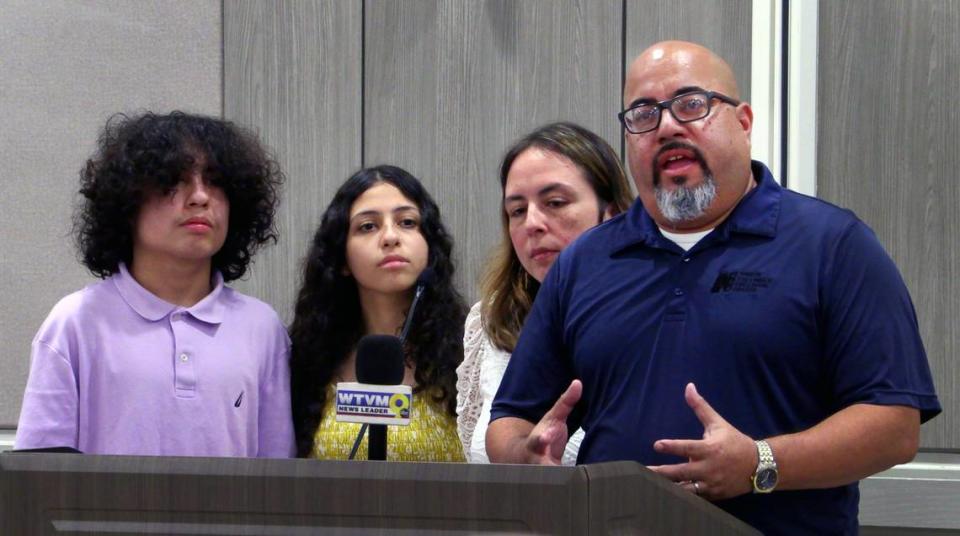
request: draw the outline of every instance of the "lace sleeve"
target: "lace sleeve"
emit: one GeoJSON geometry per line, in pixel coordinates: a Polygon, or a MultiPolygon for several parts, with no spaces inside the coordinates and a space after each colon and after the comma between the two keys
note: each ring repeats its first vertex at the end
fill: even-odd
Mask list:
{"type": "Polygon", "coordinates": [[[578,428],[569,438],[562,457],[562,465],[568,466],[572,466],[576,465],[579,449],[585,434],[584,430],[582,428],[578,428]]]}
{"type": "Polygon", "coordinates": [[[482,402],[482,394],[480,386],[480,376],[484,335],[481,314],[481,303],[477,302],[472,308],[465,322],[464,337],[464,359],[457,369],[457,430],[465,454],[470,462],[470,448],[474,430],[481,412],[482,402]]]}

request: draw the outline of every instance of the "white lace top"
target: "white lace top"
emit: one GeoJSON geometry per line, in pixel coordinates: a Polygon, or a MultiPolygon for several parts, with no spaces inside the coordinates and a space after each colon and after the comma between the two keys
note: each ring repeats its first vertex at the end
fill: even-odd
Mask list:
{"type": "MultiPolygon", "coordinates": [[[[481,316],[481,302],[474,304],[465,322],[464,343],[464,360],[457,369],[457,429],[467,461],[473,463],[490,463],[485,448],[485,437],[490,418],[491,405],[507,366],[511,354],[494,346],[485,333],[481,316]]],[[[570,437],[562,458],[563,465],[575,465],[578,450],[583,437],[583,430],[579,429],[570,437]]]]}

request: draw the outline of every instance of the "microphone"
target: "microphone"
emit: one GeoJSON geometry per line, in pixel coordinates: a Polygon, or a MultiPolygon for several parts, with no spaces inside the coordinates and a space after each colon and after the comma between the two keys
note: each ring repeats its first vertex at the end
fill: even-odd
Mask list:
{"type": "Polygon", "coordinates": [[[404,325],[399,338],[401,342],[405,342],[413,319],[416,307],[425,289],[434,282],[436,275],[432,268],[428,267],[421,272],[416,281],[415,286],[415,293],[408,313],[404,322],[404,325]]]}
{"type": "Polygon", "coordinates": [[[402,344],[397,337],[386,335],[370,335],[362,338],[358,344],[356,358],[356,382],[342,382],[337,384],[337,421],[364,423],[355,444],[351,459],[368,424],[370,429],[368,441],[368,460],[385,460],[387,442],[386,425],[409,425],[412,400],[412,388],[402,384],[405,370],[402,344]]]}
{"type": "Polygon", "coordinates": [[[402,383],[405,371],[403,350],[397,337],[389,335],[368,335],[361,338],[358,344],[357,350],[355,370],[357,381],[360,383],[380,385],[394,385],[402,383]]]}

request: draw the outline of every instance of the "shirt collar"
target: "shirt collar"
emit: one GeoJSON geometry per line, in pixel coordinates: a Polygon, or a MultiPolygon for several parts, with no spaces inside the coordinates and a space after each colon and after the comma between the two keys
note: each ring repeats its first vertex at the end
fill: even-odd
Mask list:
{"type": "MultiPolygon", "coordinates": [[[[718,239],[727,239],[731,233],[752,234],[767,237],[775,237],[780,213],[780,205],[782,189],[766,166],[758,161],[752,161],[751,170],[757,186],[745,195],[734,210],[714,231],[720,235],[718,239]]],[[[663,237],[654,221],[646,211],[638,197],[625,216],[626,230],[618,240],[614,240],[612,252],[616,253],[629,247],[639,244],[670,250],[679,249],[674,243],[663,237]]]]}
{"type": "Polygon", "coordinates": [[[140,285],[129,272],[124,263],[120,263],[118,273],[112,278],[117,289],[124,301],[137,313],[145,319],[151,321],[158,321],[166,317],[173,312],[182,310],[201,321],[211,324],[220,324],[223,318],[224,308],[222,297],[224,287],[222,274],[214,270],[213,277],[214,288],[207,296],[189,308],[184,308],[162,300],[140,285]]]}

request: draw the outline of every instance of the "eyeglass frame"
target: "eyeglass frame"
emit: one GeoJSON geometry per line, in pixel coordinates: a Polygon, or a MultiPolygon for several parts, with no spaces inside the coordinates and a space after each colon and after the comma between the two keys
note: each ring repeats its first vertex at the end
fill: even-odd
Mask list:
{"type": "Polygon", "coordinates": [[[712,110],[712,103],[713,99],[717,99],[723,102],[737,107],[742,102],[718,92],[705,90],[692,90],[665,100],[657,102],[640,102],[616,114],[623,128],[629,133],[634,134],[642,134],[656,130],[661,125],[663,114],[662,110],[667,110],[676,122],[683,124],[700,120],[709,116],[712,110]],[[678,118],[672,109],[671,105],[679,99],[695,94],[703,94],[707,97],[706,102],[706,111],[703,116],[693,119],[682,120],[678,118]],[[649,129],[637,132],[632,131],[627,125],[625,119],[625,114],[642,106],[653,106],[658,110],[657,120],[654,126],[649,129]]]}

